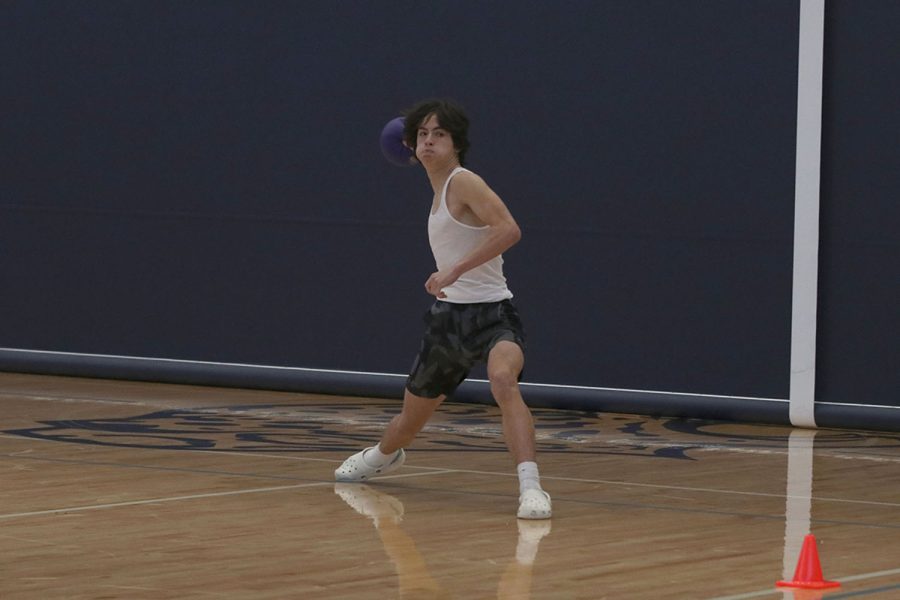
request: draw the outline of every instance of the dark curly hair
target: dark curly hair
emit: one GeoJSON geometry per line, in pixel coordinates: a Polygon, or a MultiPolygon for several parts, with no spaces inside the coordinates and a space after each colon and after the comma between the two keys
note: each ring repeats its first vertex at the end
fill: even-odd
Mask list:
{"type": "Polygon", "coordinates": [[[470,144],[468,138],[469,120],[463,108],[451,100],[441,99],[428,99],[420,102],[402,113],[405,118],[404,125],[404,140],[409,147],[416,149],[418,129],[431,115],[435,115],[440,126],[450,133],[454,146],[458,153],[460,166],[465,166],[465,156],[470,144]]]}

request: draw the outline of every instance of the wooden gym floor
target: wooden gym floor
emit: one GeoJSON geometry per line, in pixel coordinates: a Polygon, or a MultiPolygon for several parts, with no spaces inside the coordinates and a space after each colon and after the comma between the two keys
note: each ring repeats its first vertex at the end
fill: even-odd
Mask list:
{"type": "Polygon", "coordinates": [[[0,598],[5,599],[315,599],[459,598],[464,599],[810,599],[824,594],[775,589],[775,580],[792,579],[804,535],[814,533],[825,578],[843,583],[824,598],[900,598],[900,434],[828,430],[811,431],[695,420],[535,410],[543,483],[553,496],[555,515],[551,522],[516,522],[517,479],[500,435],[496,407],[447,403],[411,449],[406,466],[395,474],[365,485],[333,483],[333,469],[349,454],[376,441],[384,424],[398,408],[397,401],[9,374],[0,374],[0,598]]]}

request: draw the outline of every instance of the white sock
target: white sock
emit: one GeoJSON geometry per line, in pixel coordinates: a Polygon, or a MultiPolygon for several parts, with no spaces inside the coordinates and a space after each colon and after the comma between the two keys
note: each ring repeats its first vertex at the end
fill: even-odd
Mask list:
{"type": "Polygon", "coordinates": [[[520,485],[520,494],[529,489],[541,489],[538,467],[534,461],[521,462],[517,467],[517,471],[520,485]]]}
{"type": "Polygon", "coordinates": [[[399,450],[389,454],[382,453],[380,447],[380,443],[374,447],[366,451],[363,456],[364,461],[371,467],[380,467],[394,459],[399,450]]]}

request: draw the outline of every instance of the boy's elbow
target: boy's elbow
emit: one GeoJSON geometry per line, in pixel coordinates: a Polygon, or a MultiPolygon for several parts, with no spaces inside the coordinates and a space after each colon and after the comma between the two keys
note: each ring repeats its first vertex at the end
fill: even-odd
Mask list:
{"type": "Polygon", "coordinates": [[[522,232],[519,226],[514,222],[510,228],[509,234],[510,240],[510,245],[514,245],[520,241],[522,237],[522,232]]]}

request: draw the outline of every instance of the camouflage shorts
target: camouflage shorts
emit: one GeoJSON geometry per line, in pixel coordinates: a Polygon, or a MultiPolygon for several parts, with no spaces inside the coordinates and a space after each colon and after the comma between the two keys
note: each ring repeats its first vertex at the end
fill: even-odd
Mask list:
{"type": "Polygon", "coordinates": [[[421,346],[406,383],[407,390],[418,396],[432,398],[451,394],[467,376],[472,367],[477,363],[486,361],[492,348],[500,341],[513,341],[525,350],[525,335],[517,310],[508,299],[500,302],[468,304],[459,304],[437,301],[425,315],[426,330],[421,346]]]}

